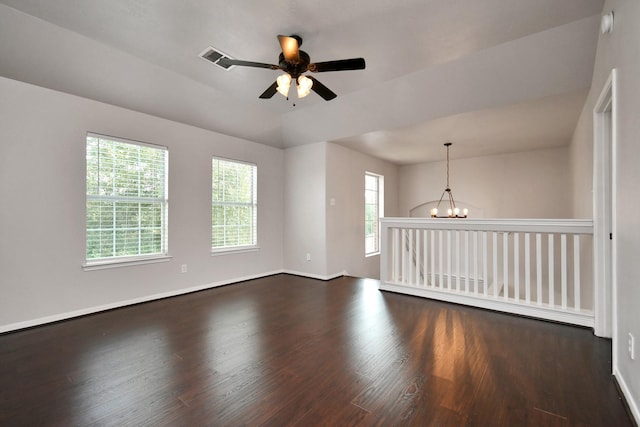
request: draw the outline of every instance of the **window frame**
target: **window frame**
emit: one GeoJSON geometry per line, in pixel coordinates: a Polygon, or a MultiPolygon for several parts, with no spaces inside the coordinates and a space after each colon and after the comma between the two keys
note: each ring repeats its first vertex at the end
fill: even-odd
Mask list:
{"type": "MultiPolygon", "coordinates": [[[[82,267],[86,271],[170,261],[171,257],[168,251],[168,214],[169,202],[168,195],[169,173],[169,152],[168,147],[129,139],[90,132],[86,133],[85,141],[85,261],[82,267]],[[164,151],[164,166],[163,193],[161,197],[154,197],[128,196],[90,194],[89,167],[88,153],[90,138],[154,149],[164,151]],[[161,235],[159,252],[140,253],[133,255],[122,255],[104,256],[93,258],[88,258],[89,240],[89,205],[91,201],[97,202],[130,203],[138,203],[140,209],[142,204],[158,204],[160,208],[160,227],[161,235]]],[[[138,219],[138,232],[144,229],[141,223],[142,219],[138,219]]],[[[115,217],[114,216],[112,230],[117,230],[115,217]]],[[[139,239],[138,248],[140,248],[143,240],[139,239]]]]}
{"type": "Polygon", "coordinates": [[[258,193],[257,184],[258,168],[257,163],[218,156],[212,156],[211,165],[211,228],[210,241],[211,245],[210,252],[212,256],[222,255],[232,253],[237,253],[257,251],[259,249],[258,240],[258,193]],[[252,242],[249,244],[244,244],[220,246],[214,246],[214,227],[217,227],[214,223],[214,206],[226,206],[245,207],[249,206],[251,210],[250,233],[252,242]],[[250,198],[252,202],[225,201],[221,201],[216,205],[214,198],[214,169],[216,161],[251,167],[252,182],[250,187],[251,191],[250,198]]]}
{"type": "Polygon", "coordinates": [[[380,220],[384,215],[384,175],[378,174],[373,172],[365,171],[364,188],[364,251],[365,257],[375,256],[380,254],[380,249],[381,229],[380,220]],[[374,221],[375,231],[372,236],[367,234],[367,228],[369,220],[367,218],[367,207],[373,204],[367,202],[367,191],[375,191],[376,197],[376,216],[374,221]],[[367,177],[371,177],[376,179],[377,186],[377,190],[369,189],[367,186],[367,177]],[[371,237],[375,237],[375,244],[373,250],[368,251],[369,246],[368,242],[371,237]]]}

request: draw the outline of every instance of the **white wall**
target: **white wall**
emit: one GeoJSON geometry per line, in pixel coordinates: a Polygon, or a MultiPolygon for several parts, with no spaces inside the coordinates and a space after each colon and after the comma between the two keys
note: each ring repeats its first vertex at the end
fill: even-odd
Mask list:
{"type": "Polygon", "coordinates": [[[615,219],[617,227],[614,243],[617,253],[617,293],[614,297],[613,339],[614,353],[614,372],[634,413],[636,421],[640,421],[640,312],[637,305],[640,301],[640,288],[638,281],[640,270],[638,259],[640,252],[640,231],[638,186],[640,182],[640,145],[638,141],[640,129],[640,4],[637,0],[607,0],[603,11],[615,11],[614,33],[600,36],[594,69],[592,87],[572,141],[573,184],[576,197],[574,208],[579,215],[592,212],[593,126],[592,114],[595,103],[611,71],[615,66],[618,75],[617,108],[618,119],[617,124],[617,215],[615,219]],[[636,350],[635,361],[630,358],[627,351],[628,333],[632,333],[636,340],[636,350]]]}
{"type": "MultiPolygon", "coordinates": [[[[450,186],[457,203],[471,205],[469,217],[502,218],[572,218],[572,202],[570,181],[569,152],[567,147],[455,160],[450,160],[450,186]]],[[[408,216],[411,209],[423,203],[439,199],[446,184],[446,161],[403,166],[399,170],[399,210],[401,216],[408,216]]]]}
{"type": "Polygon", "coordinates": [[[397,205],[398,187],[397,183],[398,167],[392,164],[329,142],[327,146],[327,183],[325,204],[327,212],[327,228],[326,233],[328,272],[344,271],[349,275],[361,277],[380,278],[380,264],[379,255],[364,257],[364,232],[364,180],[365,172],[372,172],[384,176],[384,216],[398,216],[397,205]],[[331,199],[335,199],[335,205],[331,206],[331,199]]]}
{"type": "Polygon", "coordinates": [[[364,257],[364,171],[377,173],[385,176],[385,215],[390,216],[396,215],[397,197],[397,166],[332,143],[321,142],[292,148],[285,150],[285,248],[284,265],[286,271],[325,279],[346,273],[353,276],[379,278],[379,256],[364,257]],[[306,253],[311,254],[311,261],[306,261],[306,253]],[[336,202],[332,206],[331,199],[336,202]]]}
{"type": "MultiPolygon", "coordinates": [[[[593,118],[591,112],[595,103],[587,101],[584,108],[586,109],[591,105],[589,115],[583,110],[573,135],[572,142],[569,148],[570,162],[571,183],[573,198],[573,203],[572,210],[575,217],[586,218],[593,218],[593,160],[593,118]]],[[[589,98],[591,99],[594,90],[591,90],[589,98]]]]}
{"type": "Polygon", "coordinates": [[[0,195],[3,207],[0,211],[0,332],[121,305],[232,282],[245,278],[286,271],[324,278],[345,273],[367,277],[379,277],[379,257],[364,258],[363,172],[370,171],[385,175],[387,215],[396,215],[397,167],[390,164],[333,144],[320,143],[283,150],[223,135],[110,105],[0,77],[0,195]],[[85,253],[85,137],[87,131],[163,145],[169,147],[169,253],[172,258],[169,262],[94,271],[82,271],[85,253]],[[258,165],[259,251],[241,254],[210,256],[210,162],[213,155],[253,162],[258,165]],[[180,273],[180,264],[187,264],[187,273],[180,273]],[[329,198],[336,198],[336,206],[330,206],[329,198]]]}
{"type": "Polygon", "coordinates": [[[12,80],[0,78],[0,223],[0,331],[37,320],[112,305],[161,294],[179,293],[187,289],[282,271],[283,159],[282,150],[192,127],[113,106],[12,80]],[[85,252],[85,136],[88,131],[168,146],[169,152],[169,254],[174,258],[169,262],[96,271],[82,271],[85,252]],[[213,155],[253,162],[258,164],[259,252],[210,257],[211,213],[211,159],[213,155]],[[180,273],[180,264],[188,264],[188,273],[180,273]]]}
{"type": "Polygon", "coordinates": [[[284,265],[285,270],[292,273],[309,275],[313,277],[324,278],[328,277],[326,257],[326,213],[324,204],[326,185],[325,179],[326,163],[326,143],[317,143],[288,149],[284,151],[285,166],[284,197],[284,265]],[[310,262],[305,259],[308,253],[311,258],[310,262]]]}

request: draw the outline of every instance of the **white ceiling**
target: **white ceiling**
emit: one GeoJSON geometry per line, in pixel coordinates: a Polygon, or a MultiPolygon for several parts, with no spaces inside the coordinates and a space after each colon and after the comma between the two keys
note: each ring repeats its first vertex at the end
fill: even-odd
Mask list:
{"type": "Polygon", "coordinates": [[[452,157],[467,157],[568,145],[590,84],[603,0],[369,0],[365,1],[243,0],[230,1],[210,0],[0,0],[0,27],[0,75],[278,147],[330,141],[400,164],[439,160],[444,156],[443,142],[452,140],[452,157]],[[279,52],[276,34],[299,34],[313,62],[364,56],[368,64],[365,70],[314,74],[339,96],[328,103],[315,94],[299,100],[275,96],[268,101],[257,98],[276,78],[278,71],[241,67],[226,71],[200,59],[197,54],[210,45],[238,59],[276,63],[279,52]]]}

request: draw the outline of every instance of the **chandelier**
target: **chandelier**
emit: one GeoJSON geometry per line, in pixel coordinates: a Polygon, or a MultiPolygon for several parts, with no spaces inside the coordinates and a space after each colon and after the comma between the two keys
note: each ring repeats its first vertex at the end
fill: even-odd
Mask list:
{"type": "Polygon", "coordinates": [[[449,149],[452,144],[451,142],[447,142],[443,145],[446,147],[447,158],[446,156],[446,186],[440,198],[436,207],[431,209],[430,212],[432,218],[467,218],[468,213],[468,209],[463,209],[462,212],[456,206],[449,183],[449,149]],[[446,194],[449,203],[449,207],[447,210],[447,215],[438,215],[441,204],[445,198],[446,194]]]}

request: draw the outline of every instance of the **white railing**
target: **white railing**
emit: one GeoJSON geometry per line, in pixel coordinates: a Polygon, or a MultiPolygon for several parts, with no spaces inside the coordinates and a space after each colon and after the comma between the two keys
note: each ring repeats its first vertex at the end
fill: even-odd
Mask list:
{"type": "Polygon", "coordinates": [[[592,220],[549,220],[489,219],[484,220],[413,218],[383,218],[381,222],[381,289],[391,291],[579,325],[593,327],[592,243],[593,225],[592,220]]]}

